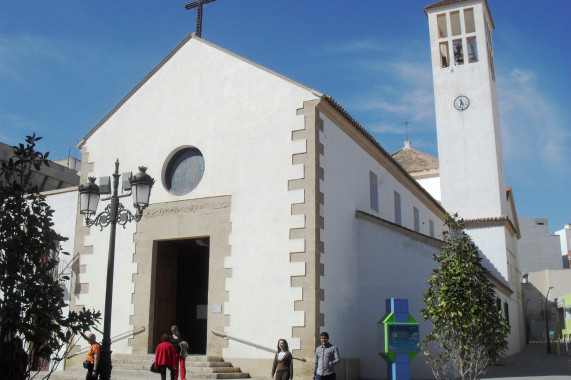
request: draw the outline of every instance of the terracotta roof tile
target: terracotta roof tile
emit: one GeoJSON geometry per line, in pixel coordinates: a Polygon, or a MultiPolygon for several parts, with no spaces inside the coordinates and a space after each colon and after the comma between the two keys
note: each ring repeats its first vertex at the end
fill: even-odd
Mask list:
{"type": "Polygon", "coordinates": [[[416,173],[426,171],[439,169],[439,164],[438,159],[415,149],[410,146],[410,142],[406,141],[404,147],[390,156],[395,160],[409,173],[416,173]]]}
{"type": "Polygon", "coordinates": [[[469,0],[442,0],[430,5],[429,5],[424,8],[425,10],[428,9],[435,8],[452,4],[454,4],[464,2],[469,0]]]}

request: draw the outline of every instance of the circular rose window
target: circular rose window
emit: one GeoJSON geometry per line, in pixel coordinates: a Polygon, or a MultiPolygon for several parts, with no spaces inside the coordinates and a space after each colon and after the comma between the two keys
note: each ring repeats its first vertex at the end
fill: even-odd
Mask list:
{"type": "Polygon", "coordinates": [[[183,195],[187,194],[196,188],[200,182],[203,176],[205,167],[204,159],[202,154],[197,148],[189,147],[176,152],[168,162],[165,173],[165,185],[170,192],[177,195],[183,195]]]}

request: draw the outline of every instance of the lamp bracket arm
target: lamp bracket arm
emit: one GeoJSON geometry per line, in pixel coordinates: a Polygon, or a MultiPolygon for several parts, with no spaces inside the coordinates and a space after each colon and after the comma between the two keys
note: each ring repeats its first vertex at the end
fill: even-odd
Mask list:
{"type": "MultiPolygon", "coordinates": [[[[117,198],[121,198],[128,197],[132,195],[132,191],[128,191],[130,192],[123,194],[114,196],[117,198]]],[[[101,201],[106,201],[110,200],[114,197],[112,194],[111,196],[104,198],[101,199],[101,201]]]]}

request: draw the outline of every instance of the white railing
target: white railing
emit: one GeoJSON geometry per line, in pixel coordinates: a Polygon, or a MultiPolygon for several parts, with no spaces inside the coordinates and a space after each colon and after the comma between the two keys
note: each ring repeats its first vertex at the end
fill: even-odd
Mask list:
{"type": "MultiPolygon", "coordinates": [[[[124,339],[133,337],[133,336],[142,332],[145,330],[145,326],[140,326],[133,329],[123,333],[117,335],[112,337],[111,339],[111,343],[115,343],[116,342],[124,339]]],[[[69,358],[80,354],[85,353],[89,350],[90,347],[85,347],[85,348],[69,353],[65,358],[69,358]]]]}
{"type": "MultiPolygon", "coordinates": [[[[271,348],[254,343],[246,340],[234,337],[222,332],[212,329],[211,328],[211,332],[216,335],[224,338],[225,339],[237,341],[237,342],[251,346],[262,350],[274,353],[276,352],[276,348],[271,348]]],[[[292,355],[293,359],[304,362],[308,361],[304,358],[300,358],[292,355]]]]}

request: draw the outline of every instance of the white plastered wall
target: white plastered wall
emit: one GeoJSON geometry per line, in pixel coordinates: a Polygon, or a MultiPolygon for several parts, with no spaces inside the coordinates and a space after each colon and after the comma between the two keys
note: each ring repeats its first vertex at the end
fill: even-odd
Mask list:
{"type": "Polygon", "coordinates": [[[432,197],[441,202],[440,176],[434,177],[418,179],[417,181],[424,189],[430,193],[432,197]]]}
{"type": "Polygon", "coordinates": [[[562,256],[567,256],[568,258],[571,251],[571,224],[566,224],[563,229],[556,231],[555,234],[559,236],[560,240],[561,252],[562,256]]]}
{"type": "MultiPolygon", "coordinates": [[[[231,255],[225,261],[225,267],[232,270],[232,276],[225,281],[230,300],[223,305],[223,312],[231,316],[227,333],[273,348],[278,338],[287,338],[292,348],[299,348],[300,342],[292,337],[292,326],[304,325],[304,312],[294,310],[294,301],[302,297],[300,289],[291,288],[290,276],[304,274],[304,263],[290,263],[289,254],[301,244],[289,239],[289,229],[305,227],[304,216],[291,216],[291,204],[304,202],[304,190],[288,191],[288,181],[304,177],[303,165],[292,165],[292,154],[306,152],[305,140],[292,142],[292,130],[304,129],[304,118],[295,114],[305,101],[318,98],[310,90],[269,72],[198,39],[190,39],[140,88],[93,133],[86,142],[89,161],[94,163],[94,172],[88,175],[99,177],[113,172],[116,157],[121,160],[121,171],[137,171],[138,164],[148,166],[147,173],[156,179],[151,198],[152,203],[230,195],[232,231],[230,237],[231,255]],[[182,146],[194,146],[203,153],[205,164],[204,176],[196,189],[184,196],[173,196],[163,186],[162,171],[167,157],[182,146]]],[[[132,261],[134,251],[133,236],[136,225],[132,222],[126,230],[118,229],[112,336],[129,328],[129,317],[133,312],[130,295],[133,291],[132,276],[137,270],[132,261]]],[[[99,232],[93,227],[85,243],[94,245],[94,257],[85,259],[89,272],[81,277],[90,284],[88,295],[82,295],[84,304],[102,304],[104,294],[97,287],[106,264],[108,231],[99,232]]],[[[228,357],[272,357],[268,353],[231,341],[223,354],[228,357]]],[[[126,344],[114,345],[114,352],[130,352],[126,344]]]]}
{"type": "MultiPolygon", "coordinates": [[[[60,253],[59,258],[60,261],[59,266],[60,271],[70,263],[74,256],[75,225],[78,203],[78,193],[76,188],[71,189],[66,189],[51,191],[43,193],[46,197],[46,201],[50,207],[54,210],[52,221],[54,224],[52,228],[61,236],[69,239],[60,243],[60,252],[66,252],[70,255],[60,253]]],[[[64,291],[64,300],[69,306],[70,300],[70,295],[71,285],[73,280],[70,275],[70,280],[64,281],[65,288],[64,291]]],[[[62,311],[63,315],[67,315],[69,311],[69,307],[65,307],[62,311]]],[[[61,371],[65,368],[60,364],[56,370],[61,371]]],[[[71,263],[67,268],[71,271],[71,263]]]]}
{"type": "MultiPolygon", "coordinates": [[[[385,307],[385,300],[391,298],[408,298],[409,313],[419,322],[420,341],[432,330],[431,323],[424,321],[420,314],[420,310],[424,307],[423,294],[427,287],[426,283],[430,277],[432,269],[437,265],[431,257],[437,248],[412,240],[408,237],[365,220],[358,220],[359,236],[359,270],[360,276],[358,297],[359,301],[358,331],[357,339],[352,339],[359,342],[359,356],[361,360],[361,379],[368,379],[385,378],[386,370],[386,363],[379,355],[376,329],[377,323],[386,312],[385,307]]],[[[411,363],[411,378],[430,378],[432,373],[425,363],[421,353],[411,363]]]]}
{"type": "Polygon", "coordinates": [[[512,355],[520,350],[522,341],[521,320],[521,295],[519,282],[521,277],[517,257],[517,247],[514,238],[504,226],[496,226],[495,227],[473,228],[466,231],[470,236],[480,251],[485,257],[484,264],[498,280],[503,281],[513,292],[510,296],[499,291],[495,292],[502,302],[502,308],[504,308],[504,302],[508,303],[510,322],[512,330],[508,337],[508,355],[512,355]]]}
{"type": "Polygon", "coordinates": [[[418,318],[419,302],[430,274],[432,259],[428,248],[408,237],[389,232],[379,227],[368,227],[368,223],[355,218],[356,211],[360,210],[390,222],[394,222],[394,191],[400,192],[402,223],[405,228],[413,230],[413,206],[420,210],[420,234],[429,235],[429,219],[434,220],[435,236],[442,238],[442,220],[431,211],[381,165],[329,119],[322,114],[324,129],[320,134],[320,141],[324,146],[324,154],[319,162],[324,171],[324,177],[319,186],[324,195],[322,214],[324,218],[324,227],[321,236],[325,248],[321,260],[324,265],[324,275],[321,282],[325,295],[320,307],[325,319],[322,330],[329,333],[333,344],[338,344],[343,358],[361,358],[361,378],[374,378],[379,376],[378,369],[380,365],[371,355],[370,351],[376,355],[377,346],[371,342],[370,337],[376,337],[376,323],[384,313],[385,298],[396,297],[409,298],[418,318]],[[369,171],[374,172],[378,179],[379,213],[370,208],[369,171]],[[380,296],[369,300],[360,293],[371,295],[371,289],[376,287],[380,296]],[[363,318],[371,321],[357,323],[355,318],[363,318]],[[375,243],[380,245],[374,250],[375,243]]]}

